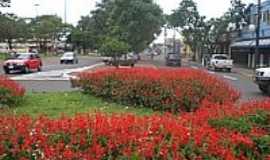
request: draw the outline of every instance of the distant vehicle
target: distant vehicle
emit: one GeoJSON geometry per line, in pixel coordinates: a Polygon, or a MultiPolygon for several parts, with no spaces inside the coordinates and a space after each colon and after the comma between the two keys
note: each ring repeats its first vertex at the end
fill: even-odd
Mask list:
{"type": "Polygon", "coordinates": [[[60,59],[60,64],[69,64],[67,63],[76,64],[74,63],[78,64],[79,62],[77,55],[73,52],[67,52],[65,53],[64,53],[62,57],[60,59]]]}
{"type": "Polygon", "coordinates": [[[112,57],[103,57],[102,60],[106,65],[110,65],[112,61],[112,57]]]}
{"type": "Polygon", "coordinates": [[[4,63],[3,68],[5,73],[8,74],[12,71],[20,71],[24,73],[28,73],[35,70],[37,71],[41,71],[42,69],[42,61],[38,54],[34,53],[17,53],[14,57],[7,59],[4,63]]]}
{"type": "Polygon", "coordinates": [[[106,65],[121,66],[129,66],[134,67],[136,63],[137,63],[140,58],[139,56],[131,54],[126,54],[128,55],[124,55],[120,57],[118,57],[115,59],[111,57],[103,57],[103,61],[106,65]]]}
{"type": "Polygon", "coordinates": [[[181,58],[180,54],[174,53],[168,53],[166,57],[166,65],[169,66],[181,66],[181,58]]]}
{"type": "Polygon", "coordinates": [[[270,97],[270,68],[259,68],[261,69],[257,69],[255,73],[256,73],[255,77],[255,81],[258,85],[259,89],[264,93],[269,95],[270,97]]]}
{"type": "Polygon", "coordinates": [[[231,72],[233,65],[233,60],[229,59],[228,55],[224,54],[213,54],[209,61],[208,66],[209,69],[220,70],[220,69],[222,70],[224,69],[228,71],[229,72],[231,72]]]}

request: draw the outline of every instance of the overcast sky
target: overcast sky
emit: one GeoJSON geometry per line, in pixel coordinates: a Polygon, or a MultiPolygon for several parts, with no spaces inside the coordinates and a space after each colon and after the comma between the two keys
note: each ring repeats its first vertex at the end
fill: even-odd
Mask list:
{"type": "MultiPolygon", "coordinates": [[[[39,13],[39,15],[46,14],[56,14],[64,18],[64,0],[12,0],[12,7],[8,9],[2,9],[2,10],[15,13],[21,17],[32,17],[39,13]],[[39,7],[35,7],[34,4],[39,4],[39,7]]],[[[68,11],[67,20],[70,23],[75,24],[79,20],[82,15],[86,15],[95,8],[95,4],[100,0],[67,0],[68,4],[67,11],[68,11]]],[[[230,4],[230,0],[195,0],[198,6],[198,8],[201,14],[207,16],[208,18],[221,16],[228,8],[230,4]]],[[[165,13],[170,13],[172,9],[176,9],[181,0],[154,0],[164,9],[165,13]]],[[[246,3],[251,2],[255,2],[258,0],[242,0],[246,3]]]]}

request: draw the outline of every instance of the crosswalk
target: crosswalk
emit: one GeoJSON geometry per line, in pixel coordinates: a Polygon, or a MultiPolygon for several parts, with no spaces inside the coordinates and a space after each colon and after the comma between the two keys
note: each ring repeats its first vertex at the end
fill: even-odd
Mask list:
{"type": "Polygon", "coordinates": [[[88,70],[104,65],[103,63],[99,63],[91,66],[78,68],[70,69],[55,70],[42,72],[34,73],[24,75],[14,76],[16,77],[11,77],[12,80],[21,81],[65,81],[69,80],[74,77],[72,74],[73,73],[81,72],[87,70],[88,70]]]}

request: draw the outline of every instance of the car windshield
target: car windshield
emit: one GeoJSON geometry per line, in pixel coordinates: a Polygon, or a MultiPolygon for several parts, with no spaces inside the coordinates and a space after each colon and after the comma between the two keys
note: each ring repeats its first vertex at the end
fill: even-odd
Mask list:
{"type": "Polygon", "coordinates": [[[29,59],[30,58],[30,54],[18,54],[16,57],[16,59],[29,59]]]}
{"type": "Polygon", "coordinates": [[[229,59],[225,56],[216,56],[215,59],[222,60],[226,60],[229,59]]]}
{"type": "Polygon", "coordinates": [[[181,57],[177,54],[170,54],[167,56],[171,59],[179,59],[181,57]]]}
{"type": "Polygon", "coordinates": [[[67,53],[69,54],[64,54],[63,57],[73,57],[75,55],[71,53],[67,53]]]}

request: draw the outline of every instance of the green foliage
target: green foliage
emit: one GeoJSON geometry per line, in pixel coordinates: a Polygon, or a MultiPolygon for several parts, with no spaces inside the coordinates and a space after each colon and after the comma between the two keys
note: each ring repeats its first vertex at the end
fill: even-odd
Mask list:
{"type": "Polygon", "coordinates": [[[214,127],[217,128],[226,128],[228,129],[237,131],[241,133],[246,134],[250,133],[250,132],[253,127],[254,126],[262,128],[265,126],[269,125],[269,113],[261,111],[258,111],[256,114],[244,116],[239,118],[230,118],[230,117],[218,120],[209,120],[209,124],[214,127]]]}
{"type": "Polygon", "coordinates": [[[145,108],[135,109],[134,107],[130,107],[119,105],[112,103],[107,103],[97,98],[92,97],[88,95],[85,95],[79,92],[59,92],[55,93],[30,93],[25,96],[23,102],[17,105],[13,108],[7,108],[2,110],[1,114],[7,114],[5,115],[13,114],[17,116],[22,115],[29,115],[33,117],[37,117],[41,115],[46,115],[53,118],[61,117],[62,114],[69,116],[73,116],[79,113],[87,113],[102,112],[110,114],[113,113],[133,113],[139,115],[149,115],[154,112],[150,109],[145,108]]]}
{"type": "Polygon", "coordinates": [[[270,135],[267,135],[262,137],[256,138],[255,137],[254,141],[256,144],[256,146],[260,154],[265,156],[270,154],[270,135]]]}
{"type": "Polygon", "coordinates": [[[40,45],[40,47],[42,51],[46,51],[47,47],[47,41],[50,40],[54,40],[58,38],[59,38],[59,33],[64,30],[63,29],[65,25],[62,23],[62,19],[59,17],[55,15],[42,15],[44,16],[35,17],[37,18],[33,19],[31,23],[30,22],[32,36],[36,38],[38,41],[40,45]]]}
{"type": "Polygon", "coordinates": [[[12,95],[12,92],[8,89],[0,87],[0,108],[2,107],[13,106],[18,104],[22,99],[22,97],[12,95]]]}
{"type": "Polygon", "coordinates": [[[103,55],[106,56],[111,56],[118,57],[122,55],[127,53],[129,51],[129,47],[130,48],[128,44],[122,41],[120,41],[114,38],[110,37],[106,37],[106,38],[103,43],[103,45],[102,45],[100,50],[103,55]]]}
{"type": "Polygon", "coordinates": [[[0,0],[0,7],[9,7],[10,6],[11,0],[0,0]]]}
{"type": "Polygon", "coordinates": [[[248,133],[250,132],[252,128],[251,124],[249,124],[246,118],[235,119],[233,118],[225,118],[221,120],[211,120],[209,121],[210,125],[216,128],[226,128],[228,129],[237,131],[243,133],[248,133]]]}
{"type": "Polygon", "coordinates": [[[108,0],[104,0],[97,4],[97,9],[91,12],[92,17],[83,17],[78,26],[76,32],[74,32],[73,37],[74,42],[80,45],[88,48],[97,49],[104,52],[103,54],[113,56],[117,53],[114,52],[120,50],[120,52],[116,54],[125,54],[129,51],[139,52],[145,49],[156,37],[161,31],[161,27],[164,22],[162,11],[158,5],[151,0],[134,0],[130,1],[124,0],[118,0],[112,1],[108,0]],[[85,39],[84,35],[91,38],[89,39],[85,39]],[[114,42],[107,42],[111,40],[114,42]]]}
{"type": "Polygon", "coordinates": [[[9,48],[13,49],[12,48],[12,41],[15,39],[25,40],[25,39],[29,38],[30,34],[29,33],[29,28],[27,24],[24,19],[19,18],[14,15],[1,15],[0,13],[0,41],[9,43],[9,48]]]}

